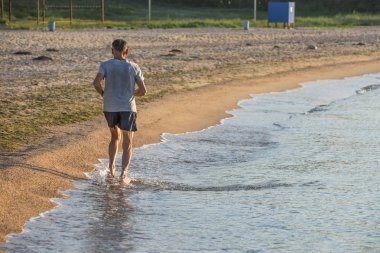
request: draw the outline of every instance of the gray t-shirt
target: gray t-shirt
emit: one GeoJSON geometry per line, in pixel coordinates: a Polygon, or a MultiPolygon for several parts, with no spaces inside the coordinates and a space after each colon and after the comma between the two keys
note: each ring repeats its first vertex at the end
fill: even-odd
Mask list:
{"type": "Polygon", "coordinates": [[[144,80],[143,76],[140,69],[138,65],[132,62],[125,60],[110,59],[106,61],[101,63],[99,68],[98,73],[102,74],[105,78],[105,87],[103,97],[104,105],[103,110],[106,112],[121,112],[123,111],[136,112],[136,105],[135,101],[134,94],[135,85],[136,81],[140,81],[144,80]]]}

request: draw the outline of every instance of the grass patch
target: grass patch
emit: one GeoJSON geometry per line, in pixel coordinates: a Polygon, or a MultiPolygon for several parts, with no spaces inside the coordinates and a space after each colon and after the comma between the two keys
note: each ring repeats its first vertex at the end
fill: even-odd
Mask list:
{"type": "Polygon", "coordinates": [[[174,93],[177,91],[173,86],[170,86],[170,87],[154,90],[154,88],[152,93],[151,91],[145,96],[141,97],[137,97],[136,100],[138,104],[142,104],[145,103],[150,102],[156,99],[161,98],[166,95],[174,93]]]}
{"type": "MultiPolygon", "coordinates": [[[[144,20],[126,21],[106,21],[103,23],[98,21],[92,20],[75,20],[71,25],[68,20],[62,19],[55,19],[56,24],[56,28],[61,29],[70,29],[93,28],[113,28],[136,29],[140,28],[159,29],[182,28],[196,28],[209,27],[232,28],[241,28],[244,20],[236,19],[223,19],[219,20],[207,19],[203,20],[199,19],[192,19],[170,20],[156,20],[148,21],[144,20]]],[[[40,23],[39,25],[34,21],[30,21],[26,21],[10,22],[7,27],[14,29],[30,29],[47,28],[47,22],[44,24],[40,23]]],[[[259,24],[263,25],[264,23],[260,22],[259,24]]],[[[253,20],[251,20],[251,24],[253,24],[253,20]]]]}
{"type": "Polygon", "coordinates": [[[0,132],[2,137],[0,140],[0,151],[9,151],[20,145],[29,143],[35,138],[46,132],[48,127],[79,122],[90,118],[101,113],[101,102],[93,93],[92,87],[82,86],[70,86],[68,87],[42,88],[40,90],[31,92],[22,96],[11,97],[3,96],[0,100],[0,105],[2,109],[0,116],[0,132]]]}
{"type": "Polygon", "coordinates": [[[303,27],[344,27],[367,26],[375,26],[380,25],[380,15],[355,13],[349,14],[344,15],[340,14],[330,17],[326,16],[314,17],[302,17],[296,18],[296,25],[303,27]]]}
{"type": "MultiPolygon", "coordinates": [[[[68,19],[56,18],[56,28],[63,29],[99,28],[113,28],[136,29],[140,28],[159,29],[182,28],[199,28],[208,27],[231,28],[242,28],[244,20],[239,18],[227,19],[172,19],[154,20],[150,21],[146,20],[108,21],[102,22],[95,20],[74,20],[71,25],[68,19]]],[[[297,17],[295,25],[298,27],[344,27],[367,26],[376,26],[380,25],[380,15],[354,13],[345,15],[341,14],[333,16],[307,17],[297,17]]],[[[7,22],[7,27],[14,29],[36,29],[47,28],[47,23],[37,25],[36,21],[28,20],[12,22],[7,22]]],[[[249,20],[252,27],[265,27],[268,25],[266,19],[260,19],[255,22],[251,19],[249,20]]]]}
{"type": "MultiPolygon", "coordinates": [[[[0,106],[2,110],[0,113],[0,152],[9,151],[14,150],[17,146],[28,144],[37,138],[47,133],[49,127],[60,126],[85,121],[102,114],[102,100],[91,85],[83,86],[72,85],[74,86],[55,87],[51,88],[44,87],[21,96],[10,96],[6,94],[0,98],[0,106]]],[[[154,87],[150,88],[148,96],[137,98],[138,105],[149,102],[175,92],[174,86],[162,88],[154,87]]]]}

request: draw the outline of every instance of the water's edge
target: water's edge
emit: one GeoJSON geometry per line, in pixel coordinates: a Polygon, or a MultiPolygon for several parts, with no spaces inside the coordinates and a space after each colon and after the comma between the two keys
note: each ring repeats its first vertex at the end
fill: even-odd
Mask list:
{"type": "MultiPolygon", "coordinates": [[[[245,180],[229,181],[227,185],[224,181],[220,184],[212,182],[211,183],[205,179],[204,184],[195,180],[197,175],[186,175],[190,177],[185,180],[179,175],[175,175],[174,181],[166,179],[173,179],[174,174],[170,171],[164,170],[162,171],[149,171],[154,175],[145,177],[135,172],[132,173],[132,184],[128,186],[122,186],[121,190],[130,191],[148,190],[148,192],[162,192],[171,192],[174,196],[177,194],[192,194],[196,192],[207,194],[234,194],[243,191],[265,191],[269,189],[283,188],[297,188],[307,186],[311,186],[315,187],[323,192],[324,186],[317,178],[311,182],[310,179],[298,181],[289,180],[279,181],[275,178],[260,182],[248,183],[245,180]],[[156,174],[164,172],[164,176],[158,180],[152,180],[156,174]]],[[[163,133],[159,143],[145,145],[134,150],[140,151],[163,146],[168,149],[170,154],[172,148],[169,145],[172,140],[181,139],[187,140],[191,142],[191,138],[196,134],[201,134],[213,129],[217,132],[219,127],[229,122],[231,126],[231,119],[244,115],[244,110],[249,102],[255,100],[257,95],[251,95],[252,99],[245,99],[238,102],[238,108],[230,111],[225,111],[230,115],[222,120],[217,124],[201,130],[193,132],[187,132],[179,134],[173,134],[163,133]]],[[[292,115],[291,112],[284,116],[291,118],[297,114],[302,115],[309,115],[313,120],[313,115],[317,115],[323,113],[327,110],[335,105],[334,96],[337,96],[344,100],[354,95],[363,95],[379,88],[380,84],[365,84],[355,91],[351,89],[347,91],[335,89],[330,99],[329,94],[325,94],[326,97],[313,102],[314,106],[312,109],[302,104],[298,106],[302,109],[292,115]],[[337,95],[340,91],[342,94],[337,95]]],[[[264,132],[257,132],[264,135],[257,137],[256,132],[246,135],[244,131],[244,120],[239,123],[242,124],[240,138],[250,138],[254,137],[260,139],[255,139],[256,148],[263,149],[274,147],[279,144],[265,137],[265,132],[269,126],[274,131],[295,128],[291,121],[274,121],[272,125],[262,125],[264,132]]],[[[29,231],[25,227],[30,224],[49,215],[49,214],[57,211],[62,212],[66,210],[63,202],[67,199],[59,199],[53,198],[49,200],[57,205],[56,207],[30,219],[25,225],[22,233],[13,233],[6,236],[4,245],[11,242],[12,239],[29,231]]],[[[90,180],[83,183],[100,185],[104,184],[108,187],[105,181],[106,170],[108,161],[107,159],[99,159],[99,163],[94,165],[94,171],[84,173],[90,180]]],[[[263,95],[276,95],[286,93],[294,95],[294,98],[297,103],[297,96],[301,96],[296,92],[312,85],[316,86],[328,82],[333,84],[345,80],[354,80],[366,77],[370,75],[363,75],[365,76],[352,77],[336,80],[313,81],[309,82],[301,83],[299,88],[289,90],[280,92],[271,92],[263,95]]],[[[72,193],[79,192],[83,182],[72,181],[74,186],[78,186],[78,190],[74,189],[64,191],[63,194],[67,195],[69,199],[72,198],[72,193]]],[[[236,142],[237,148],[232,150],[245,165],[245,153],[238,153],[239,149],[245,149],[236,142]]],[[[178,158],[176,152],[163,158],[171,161],[178,158]]],[[[189,151],[183,144],[179,143],[177,148],[189,151]]],[[[215,166],[220,166],[212,159],[206,160],[215,166]]],[[[279,98],[277,106],[281,106],[282,101],[279,98]]],[[[215,149],[219,144],[211,143],[215,149]]],[[[298,134],[298,132],[290,131],[289,134],[298,134]]],[[[264,112],[267,109],[269,113],[271,108],[264,108],[264,112]]],[[[283,140],[288,140],[293,141],[293,138],[283,140]]],[[[201,162],[200,167],[205,166],[201,162]]],[[[274,115],[279,112],[273,111],[274,115]]],[[[207,178],[208,174],[202,176],[207,178]]],[[[148,157],[151,157],[148,150],[148,157]]],[[[260,155],[257,160],[261,160],[260,155]]],[[[169,166],[173,163],[168,162],[169,166]]],[[[232,131],[234,130],[232,123],[232,131]]],[[[204,141],[212,141],[212,139],[208,140],[204,141]]],[[[336,136],[331,137],[336,139],[336,136]]],[[[332,141],[331,145],[335,144],[332,141]]],[[[186,160],[181,161],[186,163],[186,160]]],[[[328,118],[323,120],[330,120],[328,118]]],[[[230,141],[234,139],[227,139],[230,141]]],[[[148,162],[147,166],[150,168],[148,162]]]]}

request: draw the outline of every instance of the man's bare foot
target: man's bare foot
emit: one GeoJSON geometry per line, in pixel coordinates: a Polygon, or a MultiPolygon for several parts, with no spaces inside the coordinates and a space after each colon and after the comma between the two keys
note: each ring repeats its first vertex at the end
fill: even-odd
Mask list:
{"type": "Polygon", "coordinates": [[[115,173],[116,171],[115,166],[111,166],[113,167],[109,168],[109,171],[107,176],[109,177],[107,178],[114,178],[115,177],[115,173]]]}
{"type": "Polygon", "coordinates": [[[129,184],[131,180],[126,176],[120,176],[120,183],[123,184],[129,184]]]}
{"type": "Polygon", "coordinates": [[[128,170],[122,170],[122,171],[120,175],[120,183],[124,184],[128,184],[130,181],[131,180],[127,177],[126,173],[127,175],[126,171],[128,170]]]}

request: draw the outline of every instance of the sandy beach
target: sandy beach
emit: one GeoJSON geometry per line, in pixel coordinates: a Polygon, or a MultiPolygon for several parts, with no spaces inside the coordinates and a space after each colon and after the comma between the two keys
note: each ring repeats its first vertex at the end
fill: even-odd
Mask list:
{"type": "MultiPolygon", "coordinates": [[[[159,142],[161,133],[178,133],[200,130],[217,123],[229,115],[224,111],[236,108],[238,101],[255,94],[286,90],[296,88],[302,82],[325,79],[336,79],[380,71],[380,27],[367,28],[336,29],[299,28],[290,30],[258,28],[247,31],[236,29],[221,29],[125,30],[109,29],[58,31],[54,33],[43,31],[0,31],[0,73],[1,110],[0,117],[2,126],[15,124],[19,119],[26,118],[32,126],[34,122],[30,115],[48,114],[53,116],[84,106],[100,105],[102,101],[90,85],[100,62],[110,57],[110,42],[116,38],[127,38],[130,48],[130,58],[141,66],[146,78],[146,83],[151,97],[146,101],[139,101],[139,130],[135,139],[135,146],[159,142]],[[51,106],[43,103],[28,103],[28,99],[41,96],[49,91],[53,102],[51,106]],[[40,55],[53,59],[44,61],[32,60],[40,55]],[[24,50],[31,54],[14,54],[24,50]]],[[[23,225],[28,219],[54,207],[48,198],[61,197],[61,191],[72,187],[72,180],[84,180],[84,172],[91,171],[98,158],[107,158],[108,130],[102,115],[73,124],[47,125],[45,134],[28,137],[28,144],[0,152],[0,243],[8,233],[21,231],[23,225]]],[[[6,138],[8,132],[2,128],[1,138],[6,138]]]]}

